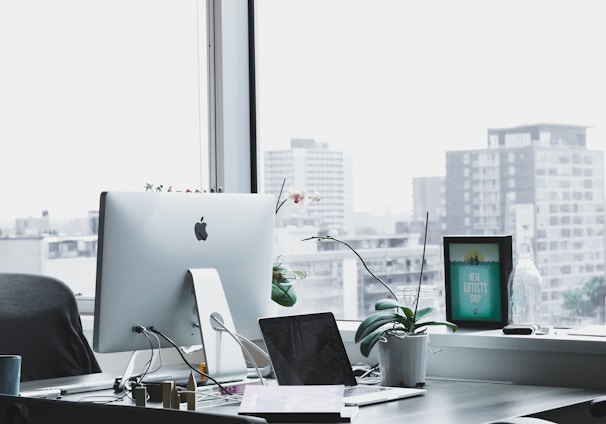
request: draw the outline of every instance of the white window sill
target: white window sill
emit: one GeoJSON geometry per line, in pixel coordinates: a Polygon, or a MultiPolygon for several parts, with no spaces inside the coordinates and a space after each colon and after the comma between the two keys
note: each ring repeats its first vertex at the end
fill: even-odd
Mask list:
{"type": "MultiPolygon", "coordinates": [[[[567,335],[565,330],[546,335],[517,336],[503,334],[501,330],[480,331],[459,329],[455,334],[444,328],[432,328],[430,334],[430,348],[433,353],[429,355],[427,373],[430,377],[488,381],[498,381],[511,383],[596,389],[606,389],[606,337],[567,335]]],[[[339,325],[351,362],[378,362],[374,349],[370,358],[364,358],[359,352],[359,346],[354,343],[354,335],[359,323],[350,321],[340,321],[339,325]]]]}

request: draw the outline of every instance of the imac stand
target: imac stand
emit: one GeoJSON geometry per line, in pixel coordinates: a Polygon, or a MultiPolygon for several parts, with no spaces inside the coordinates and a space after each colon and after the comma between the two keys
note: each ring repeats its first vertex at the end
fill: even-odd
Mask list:
{"type": "MultiPolygon", "coordinates": [[[[199,328],[206,367],[206,373],[215,380],[221,382],[239,381],[247,378],[247,368],[241,344],[222,328],[235,329],[233,321],[218,272],[210,267],[203,269],[188,269],[188,275],[191,279],[193,296],[195,307],[192,326],[199,328]],[[220,322],[221,326],[216,325],[217,318],[220,322]]],[[[117,378],[113,388],[117,392],[122,392],[132,377],[137,360],[143,351],[136,350],[132,353],[121,379],[117,378]]],[[[152,349],[152,357],[150,361],[150,369],[157,360],[160,353],[152,349]]],[[[183,352],[187,354],[182,346],[183,352]]]]}
{"type": "Polygon", "coordinates": [[[244,380],[247,376],[247,367],[240,344],[225,331],[218,331],[212,316],[220,316],[226,328],[235,329],[229,307],[218,272],[212,268],[188,269],[192,279],[194,295],[208,375],[221,382],[244,380]]]}

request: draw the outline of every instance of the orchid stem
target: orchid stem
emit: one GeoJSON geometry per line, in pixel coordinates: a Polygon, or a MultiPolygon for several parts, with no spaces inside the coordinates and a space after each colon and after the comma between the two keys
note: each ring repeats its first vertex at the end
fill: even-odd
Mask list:
{"type": "Polygon", "coordinates": [[[284,204],[287,200],[288,199],[285,199],[281,200],[285,183],[286,182],[286,178],[283,179],[283,180],[279,194],[277,198],[275,212],[276,215],[280,209],[284,204]]]}
{"type": "MultiPolygon", "coordinates": [[[[420,302],[421,288],[425,258],[426,253],[427,233],[428,227],[429,211],[427,211],[426,216],[424,234],[424,239],[422,256],[420,272],[418,289],[417,290],[416,304],[415,305],[414,316],[416,316],[418,308],[420,302]]],[[[414,333],[415,327],[415,323],[413,320],[413,326],[412,330],[414,333]]]]}

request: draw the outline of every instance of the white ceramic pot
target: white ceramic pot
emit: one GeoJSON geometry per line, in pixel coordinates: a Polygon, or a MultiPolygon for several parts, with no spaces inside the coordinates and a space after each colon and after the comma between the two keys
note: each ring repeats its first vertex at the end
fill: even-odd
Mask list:
{"type": "Polygon", "coordinates": [[[384,340],[380,340],[378,344],[379,364],[381,375],[381,382],[383,386],[400,387],[419,387],[425,385],[428,347],[429,337],[426,333],[412,336],[401,337],[390,335],[386,336],[384,340]]]}

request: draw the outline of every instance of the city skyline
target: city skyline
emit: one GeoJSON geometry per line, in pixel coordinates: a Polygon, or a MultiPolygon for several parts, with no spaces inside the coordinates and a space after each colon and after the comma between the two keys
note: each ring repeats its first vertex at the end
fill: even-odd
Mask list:
{"type": "MultiPolygon", "coordinates": [[[[571,319],[590,319],[588,315],[574,317],[565,301],[570,292],[581,289],[590,280],[603,278],[605,266],[604,245],[604,153],[585,149],[585,127],[541,124],[504,129],[491,133],[492,148],[449,152],[446,178],[432,183],[444,184],[445,205],[448,213],[439,217],[439,225],[433,225],[429,246],[435,251],[431,262],[438,273],[441,237],[449,234],[472,235],[513,234],[514,252],[523,244],[531,249],[544,280],[544,311],[550,314],[550,321],[561,323],[571,319]]],[[[397,285],[409,282],[417,271],[408,266],[411,260],[418,259],[417,251],[422,247],[420,226],[413,223],[400,222],[385,231],[347,231],[353,209],[346,199],[350,190],[351,165],[340,152],[328,150],[326,144],[308,140],[294,140],[290,150],[268,152],[265,178],[269,187],[281,187],[284,169],[290,169],[288,176],[297,184],[320,180],[327,193],[342,192],[343,199],[302,208],[289,202],[281,216],[288,225],[276,224],[274,252],[289,264],[309,268],[309,274],[302,297],[319,298],[329,303],[342,298],[339,291],[348,287],[350,300],[365,310],[373,305],[372,295],[356,285],[355,281],[364,281],[358,277],[343,284],[334,281],[336,275],[349,274],[339,268],[357,264],[354,257],[344,256],[342,264],[331,256],[334,250],[300,244],[303,237],[327,231],[356,244],[374,264],[380,263],[391,283],[397,285]],[[335,299],[331,300],[311,287],[316,283],[321,287],[330,282],[335,299]],[[396,258],[396,247],[406,247],[396,258]]],[[[433,198],[420,197],[417,207],[430,204],[440,208],[444,205],[433,198]]],[[[353,313],[350,303],[345,301],[343,309],[353,313]]],[[[32,230],[36,221],[22,227],[32,230]]],[[[432,274],[440,285],[440,274],[432,274]]],[[[370,221],[364,220],[366,228],[372,227],[370,221]]],[[[361,228],[360,222],[356,222],[356,230],[361,228]]]]}
{"type": "MultiPolygon", "coordinates": [[[[89,212],[98,210],[98,201],[90,203],[90,198],[94,198],[89,192],[87,204],[91,205],[91,208],[86,208],[86,204],[82,203],[78,206],[73,205],[66,208],[58,208],[68,213],[54,213],[52,207],[46,207],[50,205],[39,203],[39,208],[30,208],[31,212],[12,216],[8,216],[7,211],[11,211],[10,204],[19,204],[20,200],[24,199],[24,195],[19,195],[0,210],[0,230],[13,225],[16,219],[35,218],[43,217],[41,216],[47,212],[51,220],[61,221],[64,226],[71,220],[86,217],[89,212]]],[[[412,189],[413,179],[423,177],[444,177],[446,173],[446,168],[444,164],[443,173],[435,175],[411,175],[410,179],[406,185],[410,185],[409,196],[407,200],[409,206],[407,210],[385,210],[381,211],[364,209],[358,210],[354,207],[353,213],[358,215],[381,216],[397,216],[406,221],[412,218],[413,200],[413,196],[412,189]]],[[[591,137],[591,130],[588,128],[587,143],[587,150],[606,151],[606,146],[599,146],[603,148],[592,148],[591,146],[599,142],[595,137],[591,137]]],[[[139,187],[134,184],[130,184],[123,188],[118,185],[115,189],[129,191],[145,191],[145,183],[141,183],[139,187]]],[[[484,145],[475,148],[463,149],[454,149],[451,151],[475,150],[487,148],[487,141],[488,128],[484,138],[484,145]]],[[[180,185],[174,185],[172,187],[176,190],[182,190],[192,187],[188,184],[180,185]]],[[[163,184],[165,190],[172,184],[158,181],[158,185],[163,184]]],[[[290,144],[293,139],[289,139],[284,150],[290,149],[290,144]]],[[[335,150],[329,141],[327,144],[328,150],[335,150]]],[[[355,183],[354,186],[354,203],[357,201],[356,196],[355,183]]],[[[443,159],[445,165],[446,152],[444,152],[443,159]]],[[[60,203],[63,203],[63,199],[57,198],[60,203]]],[[[317,139],[311,138],[317,142],[322,141],[317,139]]],[[[354,160],[353,166],[355,170],[356,165],[354,160]]],[[[102,192],[98,191],[97,197],[102,192]]],[[[521,123],[515,126],[522,126],[521,123]]],[[[557,126],[562,123],[556,123],[557,126]]]]}

